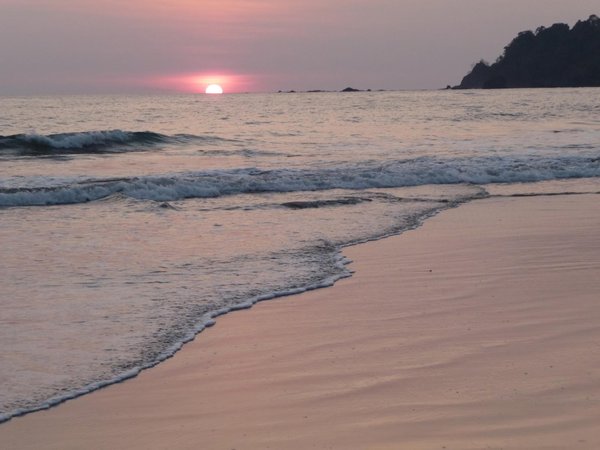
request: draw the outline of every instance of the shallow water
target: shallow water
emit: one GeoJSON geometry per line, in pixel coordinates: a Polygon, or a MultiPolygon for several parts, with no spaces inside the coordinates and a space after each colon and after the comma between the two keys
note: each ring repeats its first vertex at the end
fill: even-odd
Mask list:
{"type": "Polygon", "coordinates": [[[134,373],[167,357],[217,315],[259,300],[328,284],[348,274],[338,250],[345,245],[397,233],[413,227],[441,209],[484,196],[600,191],[600,89],[563,89],[557,90],[401,92],[132,97],[119,96],[0,98],[0,346],[0,419],[48,405],[134,373]]]}

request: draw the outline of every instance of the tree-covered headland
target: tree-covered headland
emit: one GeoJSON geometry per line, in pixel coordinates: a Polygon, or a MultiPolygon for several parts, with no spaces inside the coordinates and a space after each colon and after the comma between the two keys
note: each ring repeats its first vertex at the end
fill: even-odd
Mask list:
{"type": "Polygon", "coordinates": [[[600,86],[600,17],[593,15],[586,20],[579,21],[571,28],[566,24],[558,23],[548,27],[540,27],[535,31],[521,31],[504,50],[503,54],[492,65],[482,60],[474,65],[470,73],[465,76],[457,89],[479,89],[550,87],[585,87],[600,86]]]}

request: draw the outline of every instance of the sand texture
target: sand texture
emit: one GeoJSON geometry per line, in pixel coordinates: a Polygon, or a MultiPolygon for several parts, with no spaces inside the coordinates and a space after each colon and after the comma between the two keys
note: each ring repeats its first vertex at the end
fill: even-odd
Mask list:
{"type": "Polygon", "coordinates": [[[226,316],[171,359],[133,379],[44,411],[15,419],[0,426],[1,449],[141,449],[296,450],[319,449],[600,449],[600,195],[564,196],[484,199],[449,210],[427,221],[422,227],[399,236],[346,249],[344,253],[353,260],[354,277],[338,282],[335,287],[268,302],[226,316]]]}

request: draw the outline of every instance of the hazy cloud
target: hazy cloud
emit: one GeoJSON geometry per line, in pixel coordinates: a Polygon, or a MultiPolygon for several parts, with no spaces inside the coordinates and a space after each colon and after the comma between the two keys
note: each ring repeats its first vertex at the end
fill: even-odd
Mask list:
{"type": "Polygon", "coordinates": [[[162,80],[207,73],[236,75],[245,80],[243,85],[230,87],[235,90],[336,89],[350,84],[360,87],[396,89],[435,88],[458,82],[473,62],[481,58],[494,59],[517,32],[560,21],[571,24],[597,12],[598,0],[579,0],[575,3],[555,0],[306,0],[302,2],[281,0],[133,0],[125,2],[114,0],[0,0],[0,94],[71,92],[127,92],[154,89],[189,89],[191,84],[161,83],[162,80]]]}

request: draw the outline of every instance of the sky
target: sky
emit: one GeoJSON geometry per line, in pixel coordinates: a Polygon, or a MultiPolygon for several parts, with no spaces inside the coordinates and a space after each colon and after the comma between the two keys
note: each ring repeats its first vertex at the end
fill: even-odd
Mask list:
{"type": "Polygon", "coordinates": [[[118,93],[203,92],[207,84],[220,83],[226,92],[273,92],[279,90],[338,90],[350,86],[361,89],[434,89],[456,84],[480,58],[493,61],[518,32],[560,22],[571,24],[592,14],[600,15],[600,0],[0,0],[0,95],[118,93]]]}

